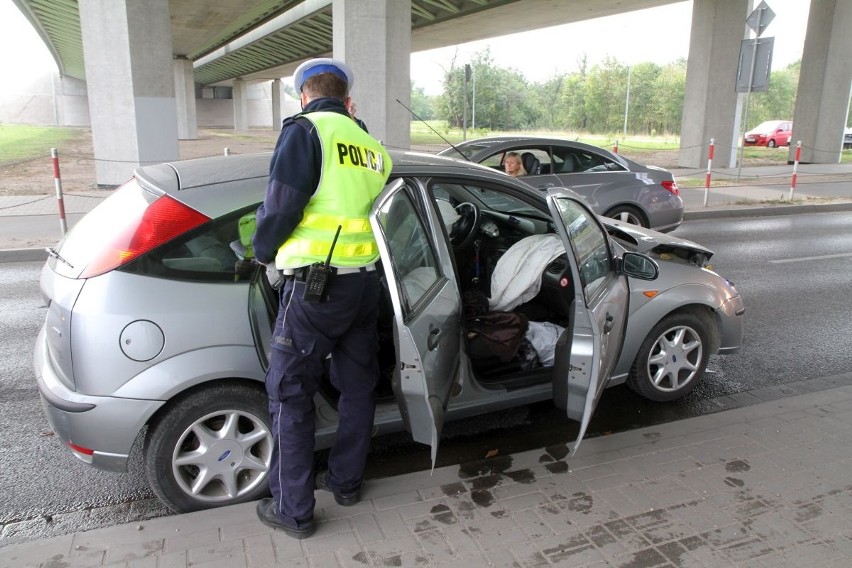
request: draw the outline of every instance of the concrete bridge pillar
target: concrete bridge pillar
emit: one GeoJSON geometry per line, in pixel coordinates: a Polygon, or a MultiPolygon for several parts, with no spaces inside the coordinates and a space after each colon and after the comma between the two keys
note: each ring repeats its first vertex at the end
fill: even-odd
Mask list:
{"type": "Polygon", "coordinates": [[[394,0],[360,0],[356,2],[341,0],[333,0],[333,49],[334,57],[342,60],[351,66],[355,74],[355,83],[350,95],[357,106],[359,118],[365,121],[372,135],[389,147],[410,149],[410,114],[397,100],[410,107],[411,3],[394,0]]]}
{"type": "Polygon", "coordinates": [[[136,166],[178,159],[179,153],[174,83],[172,73],[172,42],[168,0],[78,0],[94,150],[96,158],[96,183],[102,186],[116,186],[128,180],[136,166]]]}

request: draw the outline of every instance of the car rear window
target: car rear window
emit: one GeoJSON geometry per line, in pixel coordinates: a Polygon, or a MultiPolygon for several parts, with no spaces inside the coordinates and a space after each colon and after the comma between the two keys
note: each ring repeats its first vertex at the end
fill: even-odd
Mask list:
{"type": "Polygon", "coordinates": [[[122,186],[76,223],[54,249],[57,254],[53,254],[48,257],[48,265],[60,275],[76,279],[87,266],[102,251],[102,243],[112,241],[130,224],[138,222],[148,207],[158,196],[143,189],[134,178],[122,186]]]}
{"type": "Polygon", "coordinates": [[[244,216],[253,216],[259,204],[252,205],[213,220],[170,241],[121,267],[120,271],[149,276],[179,280],[206,282],[248,282],[256,270],[257,265],[246,260],[252,256],[245,245],[250,243],[249,236],[242,240],[238,229],[244,216]]]}

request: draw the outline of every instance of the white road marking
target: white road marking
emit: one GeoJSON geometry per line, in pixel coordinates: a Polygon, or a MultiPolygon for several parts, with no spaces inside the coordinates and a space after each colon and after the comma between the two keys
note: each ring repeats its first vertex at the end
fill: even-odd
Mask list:
{"type": "Polygon", "coordinates": [[[777,264],[784,263],[801,262],[803,261],[818,260],[849,257],[852,256],[852,252],[848,253],[842,253],[829,255],[825,255],[806,257],[787,259],[771,260],[768,262],[777,264]]]}

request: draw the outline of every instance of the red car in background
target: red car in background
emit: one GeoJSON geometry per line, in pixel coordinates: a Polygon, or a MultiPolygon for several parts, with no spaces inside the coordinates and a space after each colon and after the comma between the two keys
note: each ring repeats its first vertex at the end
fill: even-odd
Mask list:
{"type": "Polygon", "coordinates": [[[793,121],[776,120],[763,122],[755,128],[745,133],[744,138],[744,146],[765,146],[772,148],[779,146],[789,146],[792,133],[793,121]]]}

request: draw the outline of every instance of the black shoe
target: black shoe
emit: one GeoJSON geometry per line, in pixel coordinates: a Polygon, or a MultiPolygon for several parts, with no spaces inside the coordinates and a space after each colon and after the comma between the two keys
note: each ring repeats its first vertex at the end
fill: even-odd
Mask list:
{"type": "Polygon", "coordinates": [[[264,498],[258,502],[256,509],[257,515],[260,521],[264,524],[273,528],[282,530],[289,536],[298,539],[302,539],[310,537],[315,531],[315,525],[313,519],[307,522],[300,528],[291,527],[282,523],[277,514],[275,508],[275,504],[272,498],[264,498]]]}
{"type": "Polygon", "coordinates": [[[360,500],[360,491],[356,491],[352,493],[336,493],[328,484],[328,471],[326,470],[318,473],[315,478],[315,485],[317,489],[332,492],[337,503],[342,506],[351,506],[357,504],[360,500]]]}

